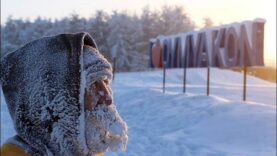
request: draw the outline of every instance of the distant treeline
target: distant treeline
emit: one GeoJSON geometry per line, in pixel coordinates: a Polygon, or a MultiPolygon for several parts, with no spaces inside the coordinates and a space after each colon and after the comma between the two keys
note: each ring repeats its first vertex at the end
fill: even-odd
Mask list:
{"type": "MultiPolygon", "coordinates": [[[[141,15],[131,15],[125,12],[119,12],[115,11],[110,14],[104,11],[96,11],[91,17],[87,18],[80,17],[78,14],[73,14],[68,17],[54,20],[52,19],[47,19],[39,17],[32,21],[28,20],[16,19],[9,17],[1,26],[1,54],[2,56],[17,49],[18,48],[31,41],[41,37],[55,35],[61,33],[71,33],[85,31],[92,35],[98,45],[99,50],[111,61],[116,57],[116,63],[117,71],[134,71],[146,69],[148,66],[148,40],[161,34],[165,35],[174,34],[180,32],[185,32],[194,30],[196,26],[195,26],[194,22],[184,10],[184,8],[179,6],[163,6],[161,11],[151,10],[147,7],[143,8],[141,15]]],[[[211,24],[211,20],[206,18],[204,20],[208,26],[211,24]]]]}

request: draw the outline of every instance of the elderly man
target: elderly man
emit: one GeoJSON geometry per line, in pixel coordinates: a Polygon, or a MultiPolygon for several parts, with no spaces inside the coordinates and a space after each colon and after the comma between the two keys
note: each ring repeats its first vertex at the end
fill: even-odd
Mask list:
{"type": "Polygon", "coordinates": [[[13,155],[22,156],[26,155],[71,156],[88,156],[101,155],[108,150],[116,150],[119,148],[125,150],[128,138],[127,133],[127,126],[118,113],[112,101],[112,93],[110,85],[112,74],[111,64],[100,54],[94,41],[88,33],[79,33],[77,34],[62,34],[51,37],[45,37],[31,42],[16,51],[9,54],[1,60],[1,84],[3,91],[17,134],[5,142],[1,149],[1,154],[6,156],[13,155]]]}

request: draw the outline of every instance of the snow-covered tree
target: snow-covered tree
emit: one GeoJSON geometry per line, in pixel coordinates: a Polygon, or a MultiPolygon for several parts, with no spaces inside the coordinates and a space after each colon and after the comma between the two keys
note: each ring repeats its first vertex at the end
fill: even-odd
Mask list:
{"type": "Polygon", "coordinates": [[[174,34],[180,32],[186,32],[191,31],[195,28],[195,24],[194,23],[189,17],[182,6],[166,6],[166,5],[162,7],[162,10],[158,24],[156,27],[159,28],[160,32],[158,33],[166,35],[174,34]]]}
{"type": "Polygon", "coordinates": [[[204,28],[212,27],[213,26],[213,22],[209,17],[205,17],[204,19],[203,17],[204,28]]]}
{"type": "Polygon", "coordinates": [[[1,51],[2,55],[4,55],[15,50],[20,46],[23,44],[21,40],[20,39],[21,34],[23,33],[24,25],[25,23],[20,19],[14,19],[10,16],[7,20],[7,21],[3,27],[1,25],[1,51]]]}
{"type": "Polygon", "coordinates": [[[88,24],[85,26],[87,27],[86,29],[93,37],[97,44],[99,49],[104,55],[106,57],[111,61],[110,50],[107,39],[108,35],[109,37],[110,30],[108,26],[109,16],[108,14],[103,11],[99,10],[100,11],[97,11],[94,17],[89,19],[88,20],[88,24]]]}
{"type": "Polygon", "coordinates": [[[9,17],[5,23],[1,27],[1,55],[11,52],[31,41],[44,36],[49,36],[64,33],[72,33],[84,31],[88,32],[92,35],[96,42],[100,51],[112,62],[114,57],[117,59],[116,63],[117,71],[127,71],[142,70],[147,68],[149,56],[148,55],[149,48],[148,42],[150,38],[156,37],[159,35],[166,35],[190,31],[195,28],[194,22],[190,19],[187,13],[185,12],[183,7],[177,6],[172,7],[168,6],[163,6],[162,11],[150,10],[148,6],[143,8],[141,15],[131,15],[126,12],[114,12],[110,14],[101,10],[97,11],[88,18],[84,18],[73,12],[70,16],[59,19],[47,19],[39,17],[32,21],[28,20],[16,19],[9,17]]]}

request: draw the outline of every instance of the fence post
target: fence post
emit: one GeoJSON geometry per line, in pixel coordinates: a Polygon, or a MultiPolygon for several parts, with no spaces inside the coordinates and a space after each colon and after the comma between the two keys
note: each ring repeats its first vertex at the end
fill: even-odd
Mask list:
{"type": "Polygon", "coordinates": [[[165,93],[165,87],[166,73],[166,61],[163,61],[163,93],[165,93]]]}
{"type": "Polygon", "coordinates": [[[113,81],[115,77],[116,65],[116,57],[114,57],[113,60],[113,81]]]}
{"type": "Polygon", "coordinates": [[[246,57],[247,55],[246,56],[247,51],[244,47],[243,54],[243,63],[244,67],[243,68],[244,72],[243,79],[243,101],[246,101],[246,87],[247,81],[246,83],[247,79],[247,68],[248,62],[246,57]]]}
{"type": "Polygon", "coordinates": [[[208,64],[207,66],[207,96],[209,96],[210,92],[210,68],[208,64]]]}
{"type": "Polygon", "coordinates": [[[243,86],[243,101],[246,101],[246,85],[247,81],[246,83],[247,79],[247,67],[248,66],[244,65],[244,73],[243,86]]]}
{"type": "Polygon", "coordinates": [[[184,73],[183,77],[184,75],[183,80],[183,93],[187,92],[186,91],[186,75],[187,65],[187,61],[186,57],[187,59],[186,55],[187,57],[187,55],[185,54],[184,58],[185,56],[184,61],[185,59],[184,64],[184,73]]]}

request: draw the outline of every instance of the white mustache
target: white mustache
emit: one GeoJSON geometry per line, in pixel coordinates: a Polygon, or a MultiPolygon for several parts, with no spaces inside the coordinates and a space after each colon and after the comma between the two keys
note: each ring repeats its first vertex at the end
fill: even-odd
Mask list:
{"type": "Polygon", "coordinates": [[[110,149],[111,150],[115,151],[120,148],[123,152],[126,148],[126,146],[128,138],[128,130],[127,125],[122,119],[119,115],[114,105],[107,106],[105,105],[99,105],[94,109],[90,111],[86,111],[85,115],[86,121],[86,132],[86,136],[87,144],[92,154],[93,153],[104,152],[110,149]]]}

